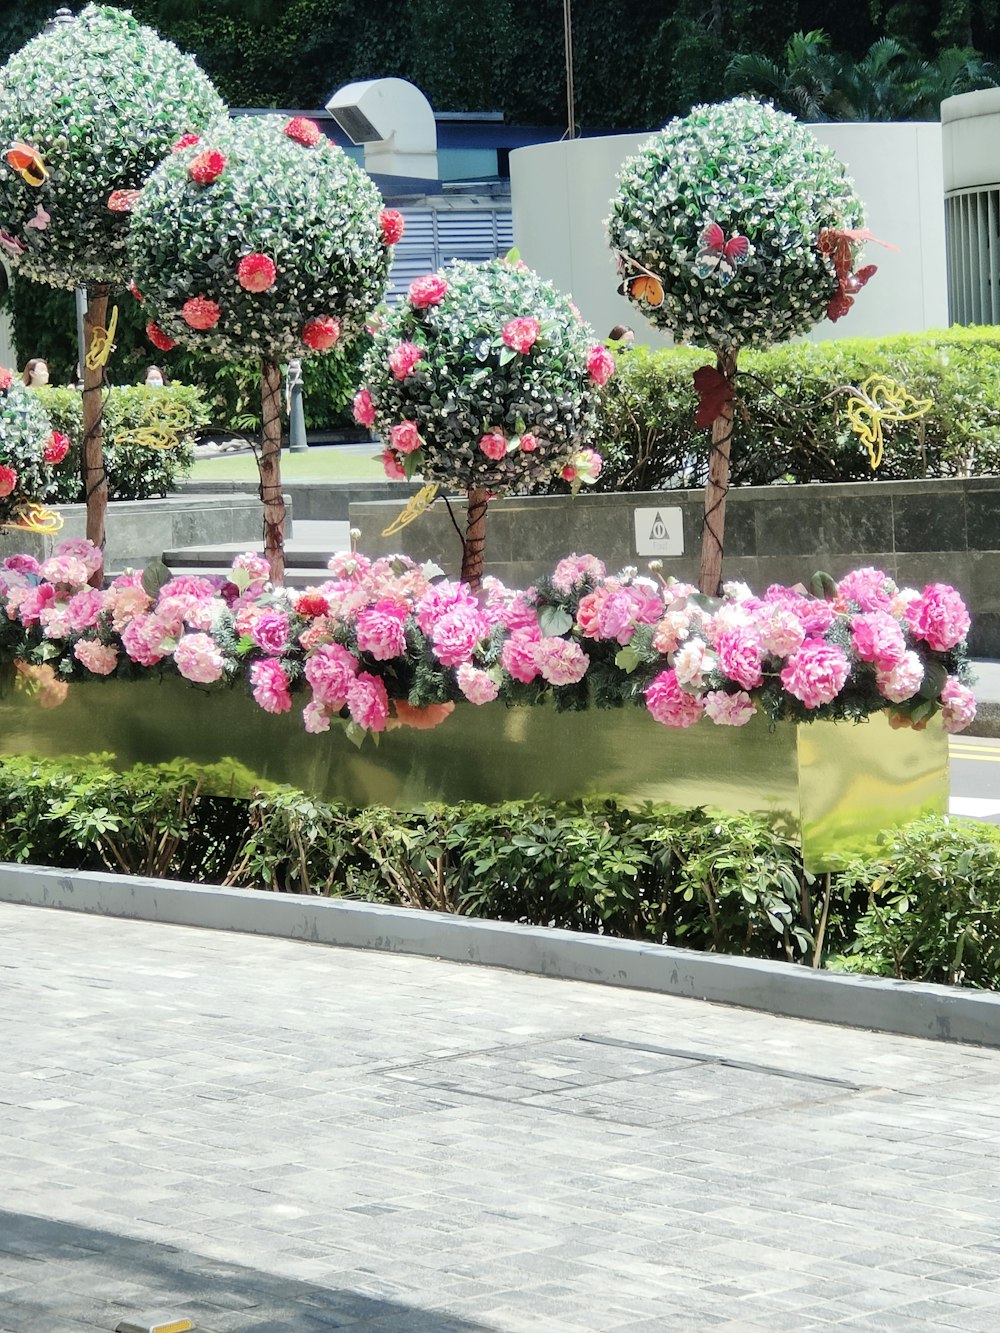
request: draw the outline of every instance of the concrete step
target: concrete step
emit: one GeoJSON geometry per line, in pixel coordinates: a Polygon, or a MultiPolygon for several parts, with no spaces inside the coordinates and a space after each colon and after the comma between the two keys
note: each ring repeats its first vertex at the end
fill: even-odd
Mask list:
{"type": "MultiPolygon", "coordinates": [[[[286,574],[286,585],[296,588],[314,587],[327,581],[331,576],[327,567],[303,568],[288,566],[286,574]]],[[[230,568],[228,564],[220,563],[216,566],[208,565],[183,565],[169,563],[170,573],[176,577],[187,575],[191,576],[210,577],[215,575],[226,576],[230,568]]]]}

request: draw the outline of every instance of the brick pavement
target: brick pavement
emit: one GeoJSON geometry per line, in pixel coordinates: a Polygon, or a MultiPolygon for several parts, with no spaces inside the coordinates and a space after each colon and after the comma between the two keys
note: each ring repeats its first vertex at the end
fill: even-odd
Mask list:
{"type": "Polygon", "coordinates": [[[113,1329],[127,1311],[166,1307],[190,1312],[201,1333],[367,1330],[387,1332],[671,1333],[675,1330],[1000,1330],[1000,1052],[877,1035],[657,996],[419,959],[1,905],[0,913],[0,1329],[5,1333],[81,1333],[113,1329]]]}

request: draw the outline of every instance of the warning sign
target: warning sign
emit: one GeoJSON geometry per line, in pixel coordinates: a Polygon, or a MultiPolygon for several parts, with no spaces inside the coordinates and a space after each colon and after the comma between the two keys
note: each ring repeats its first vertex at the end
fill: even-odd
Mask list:
{"type": "Polygon", "coordinates": [[[634,510],[635,549],[638,556],[680,556],[684,554],[683,531],[683,515],[680,507],[662,507],[658,508],[639,508],[634,510]]]}

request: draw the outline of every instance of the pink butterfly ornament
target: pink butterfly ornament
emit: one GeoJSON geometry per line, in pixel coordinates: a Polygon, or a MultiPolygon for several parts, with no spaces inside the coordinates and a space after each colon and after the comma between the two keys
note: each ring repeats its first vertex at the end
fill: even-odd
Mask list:
{"type": "Polygon", "coordinates": [[[48,226],[51,220],[51,216],[40,203],[36,207],[36,212],[33,218],[32,218],[25,223],[26,228],[41,231],[45,230],[48,226]]]}
{"type": "Polygon", "coordinates": [[[698,278],[705,279],[714,275],[722,287],[728,286],[742,266],[746,263],[751,253],[752,248],[747,238],[736,231],[727,239],[721,226],[713,221],[706,225],[699,239],[699,249],[694,262],[694,268],[698,278]]]}

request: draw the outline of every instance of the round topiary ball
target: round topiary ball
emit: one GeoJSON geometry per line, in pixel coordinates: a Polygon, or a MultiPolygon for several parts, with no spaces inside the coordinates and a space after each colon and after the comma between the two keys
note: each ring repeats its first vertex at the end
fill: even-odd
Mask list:
{"type": "Polygon", "coordinates": [[[195,131],[227,113],[223,103],[195,61],[120,10],[90,5],[73,20],[53,25],[10,58],[0,75],[0,142],[14,149],[0,159],[0,240],[8,257],[27,278],[60,287],[93,281],[125,281],[128,270],[124,247],[132,195],[184,131],[195,131]]]}
{"type": "Polygon", "coordinates": [[[596,480],[601,460],[585,446],[595,426],[599,390],[613,371],[613,357],[597,340],[570,300],[521,264],[496,259],[479,265],[459,261],[410,285],[409,294],[376,331],[362,366],[362,389],[355,400],[355,419],[379,432],[386,447],[383,459],[389,477],[420,474],[426,479],[466,491],[481,489],[495,493],[531,487],[560,472],[571,482],[596,480]]]}
{"type": "Polygon", "coordinates": [[[307,120],[263,115],[216,124],[206,135],[171,154],[150,177],[133,212],[128,246],[134,286],[148,313],[147,333],[156,348],[168,351],[175,343],[228,360],[266,358],[275,361],[325,351],[362,331],[367,315],[382,300],[391,261],[391,246],[383,233],[381,197],[369,176],[307,120]]]}
{"type": "Polygon", "coordinates": [[[48,415],[35,393],[23,386],[8,369],[0,368],[0,522],[12,521],[21,507],[27,502],[42,502],[54,496],[57,491],[60,465],[69,460],[70,446],[67,438],[52,431],[48,415]]]}
{"type": "Polygon", "coordinates": [[[695,107],[687,117],[673,120],[623,164],[607,227],[629,299],[650,322],[682,341],[722,350],[778,343],[803,333],[823,318],[839,286],[833,258],[819,249],[820,231],[862,228],[864,213],[844,168],[835,155],[791,116],[745,98],[695,107]]]}

